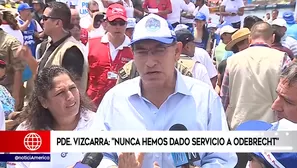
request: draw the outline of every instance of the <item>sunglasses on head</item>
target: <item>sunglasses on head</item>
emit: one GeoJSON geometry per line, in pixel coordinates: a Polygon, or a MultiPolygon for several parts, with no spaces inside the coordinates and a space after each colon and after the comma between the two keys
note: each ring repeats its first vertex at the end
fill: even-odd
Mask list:
{"type": "Polygon", "coordinates": [[[127,22],[123,20],[120,20],[116,21],[110,21],[109,24],[113,26],[120,25],[120,26],[124,26],[126,23],[127,22]]]}
{"type": "Polygon", "coordinates": [[[57,17],[48,16],[42,15],[41,19],[44,21],[47,21],[49,19],[61,19],[57,17]]]}

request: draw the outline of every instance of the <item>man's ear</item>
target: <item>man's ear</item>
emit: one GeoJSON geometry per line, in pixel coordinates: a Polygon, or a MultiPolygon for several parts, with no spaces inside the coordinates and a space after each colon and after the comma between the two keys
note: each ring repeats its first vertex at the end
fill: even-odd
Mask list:
{"type": "Polygon", "coordinates": [[[183,44],[181,42],[177,42],[175,52],[175,59],[177,62],[180,58],[181,52],[182,52],[183,44]]]}

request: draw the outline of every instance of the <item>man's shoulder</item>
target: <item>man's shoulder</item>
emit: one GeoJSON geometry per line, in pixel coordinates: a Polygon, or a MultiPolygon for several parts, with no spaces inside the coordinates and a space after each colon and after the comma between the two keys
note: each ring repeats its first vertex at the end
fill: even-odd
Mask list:
{"type": "Polygon", "coordinates": [[[130,79],[116,85],[107,92],[107,94],[118,95],[126,96],[130,96],[135,93],[138,88],[139,90],[140,84],[139,86],[140,79],[139,75],[138,77],[136,77],[132,79],[130,79]]]}
{"type": "Polygon", "coordinates": [[[202,94],[208,94],[210,93],[216,95],[216,93],[212,87],[204,82],[202,82],[202,81],[188,76],[182,75],[181,74],[182,78],[180,79],[182,79],[186,86],[193,95],[202,94]]]}
{"type": "Polygon", "coordinates": [[[18,39],[13,36],[3,31],[0,35],[1,35],[0,42],[1,44],[8,43],[13,43],[22,44],[17,40],[18,39]]]}

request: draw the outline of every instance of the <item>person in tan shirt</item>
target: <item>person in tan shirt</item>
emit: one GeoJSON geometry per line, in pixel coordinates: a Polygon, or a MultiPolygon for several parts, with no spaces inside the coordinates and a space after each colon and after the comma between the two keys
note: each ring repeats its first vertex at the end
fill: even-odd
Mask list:
{"type": "MultiPolygon", "coordinates": [[[[0,85],[1,85],[5,86],[7,90],[11,93],[15,100],[15,110],[20,110],[23,106],[23,102],[24,96],[22,93],[22,88],[23,84],[22,79],[22,73],[25,67],[25,63],[17,57],[17,50],[18,48],[21,44],[16,38],[8,34],[1,29],[0,30],[0,59],[6,62],[7,65],[6,70],[6,76],[0,80],[0,85]]],[[[1,9],[0,12],[0,16],[2,19],[2,12],[6,9],[1,9]]],[[[0,26],[1,24],[1,18],[0,20],[0,26]]]]}
{"type": "Polygon", "coordinates": [[[276,121],[276,116],[271,109],[272,102],[278,97],[275,91],[279,80],[279,75],[284,67],[285,68],[291,60],[286,53],[270,48],[274,39],[272,26],[265,22],[257,22],[252,28],[250,38],[251,44],[249,48],[239,52],[227,59],[227,63],[221,91],[222,102],[226,111],[228,123],[233,130],[237,125],[248,120],[262,120],[268,122],[272,122],[276,121]]]}

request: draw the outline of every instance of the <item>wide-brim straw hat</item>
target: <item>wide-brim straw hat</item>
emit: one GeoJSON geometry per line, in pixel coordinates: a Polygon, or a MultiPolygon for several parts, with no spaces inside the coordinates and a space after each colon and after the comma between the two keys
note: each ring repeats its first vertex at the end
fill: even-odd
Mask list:
{"type": "Polygon", "coordinates": [[[0,5],[0,13],[2,16],[3,12],[9,12],[13,14],[13,15],[17,15],[17,10],[12,8],[8,8],[4,7],[6,6],[0,5]]]}
{"type": "Polygon", "coordinates": [[[250,34],[250,30],[247,28],[243,28],[238,30],[231,36],[231,38],[232,40],[226,45],[225,50],[230,51],[232,50],[233,46],[237,44],[239,42],[249,38],[250,34]]]}

